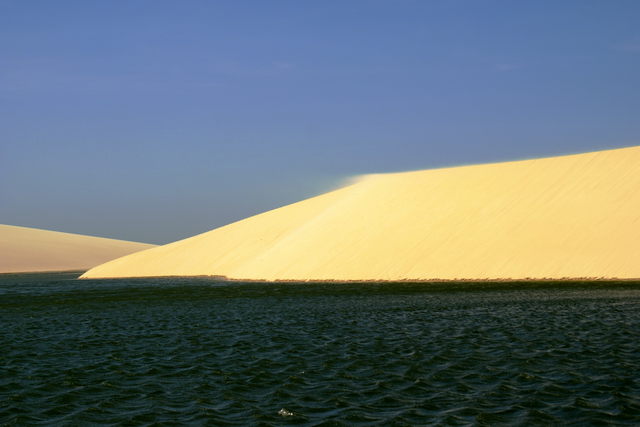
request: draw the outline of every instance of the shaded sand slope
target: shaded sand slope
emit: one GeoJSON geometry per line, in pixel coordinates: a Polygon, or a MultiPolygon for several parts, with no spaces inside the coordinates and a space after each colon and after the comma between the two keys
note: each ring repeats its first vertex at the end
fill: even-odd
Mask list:
{"type": "Polygon", "coordinates": [[[0,225],[0,273],[17,272],[56,271],[81,270],[91,268],[108,261],[143,250],[155,247],[154,245],[102,238],[5,225],[0,225]]]}
{"type": "Polygon", "coordinates": [[[381,280],[575,278],[640,278],[640,147],[543,159],[412,172],[366,176],[352,186],[258,215],[194,237],[106,263],[87,272],[83,277],[113,277],[191,275],[222,275],[235,279],[280,280],[381,280]]]}

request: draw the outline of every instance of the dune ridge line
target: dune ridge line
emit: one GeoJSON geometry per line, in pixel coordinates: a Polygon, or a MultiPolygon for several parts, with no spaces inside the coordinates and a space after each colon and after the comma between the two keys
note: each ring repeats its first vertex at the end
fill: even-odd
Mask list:
{"type": "Polygon", "coordinates": [[[232,280],[299,281],[561,280],[589,278],[602,280],[640,278],[640,146],[621,149],[540,159],[398,173],[366,175],[350,186],[249,218],[190,238],[114,260],[89,270],[81,278],[184,276],[224,276],[232,280]]]}
{"type": "Polygon", "coordinates": [[[0,225],[0,273],[83,271],[120,257],[133,253],[156,247],[155,245],[52,231],[6,225],[0,225]]]}

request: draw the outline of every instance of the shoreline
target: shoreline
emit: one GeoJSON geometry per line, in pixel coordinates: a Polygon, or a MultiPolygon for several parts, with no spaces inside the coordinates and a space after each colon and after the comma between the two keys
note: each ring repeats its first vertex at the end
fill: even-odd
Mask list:
{"type": "Polygon", "coordinates": [[[27,271],[5,272],[0,272],[0,277],[12,275],[19,275],[42,274],[77,274],[75,273],[83,274],[90,269],[72,269],[70,270],[56,270],[34,271],[27,271]]]}
{"type": "Polygon", "coordinates": [[[407,279],[385,280],[372,279],[344,280],[318,280],[310,279],[306,280],[284,279],[269,280],[263,279],[244,279],[230,278],[218,275],[172,275],[168,276],[146,276],[87,278],[79,277],[78,280],[150,280],[173,279],[206,279],[224,282],[258,283],[273,284],[299,283],[300,284],[352,284],[356,283],[377,284],[405,283],[410,284],[416,284],[473,283],[483,284],[496,283],[596,283],[621,282],[640,282],[640,278],[604,278],[580,277],[572,278],[568,277],[558,278],[534,278],[514,279],[510,278],[490,279],[407,279]]]}

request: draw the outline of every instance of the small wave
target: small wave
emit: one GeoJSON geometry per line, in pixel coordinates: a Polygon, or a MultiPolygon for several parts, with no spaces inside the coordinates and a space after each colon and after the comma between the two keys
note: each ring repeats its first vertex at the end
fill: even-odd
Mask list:
{"type": "Polygon", "coordinates": [[[156,282],[151,280],[83,282],[79,289],[74,282],[30,283],[33,293],[4,289],[0,303],[0,424],[31,425],[133,424],[276,425],[285,421],[307,426],[326,425],[512,425],[604,424],[618,426],[640,425],[640,380],[635,372],[640,364],[640,290],[632,288],[591,290],[562,288],[446,292],[423,289],[360,284],[278,285],[278,291],[261,284],[212,284],[203,280],[156,282]]]}

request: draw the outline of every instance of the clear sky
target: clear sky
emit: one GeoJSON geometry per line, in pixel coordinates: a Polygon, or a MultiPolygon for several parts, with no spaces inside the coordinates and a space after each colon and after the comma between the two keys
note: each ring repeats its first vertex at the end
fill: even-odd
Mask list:
{"type": "Polygon", "coordinates": [[[304,199],[336,187],[349,176],[543,157],[640,145],[640,1],[345,1],[160,1],[74,1],[0,0],[0,223],[161,244],[188,237],[264,211],[304,199]]]}

